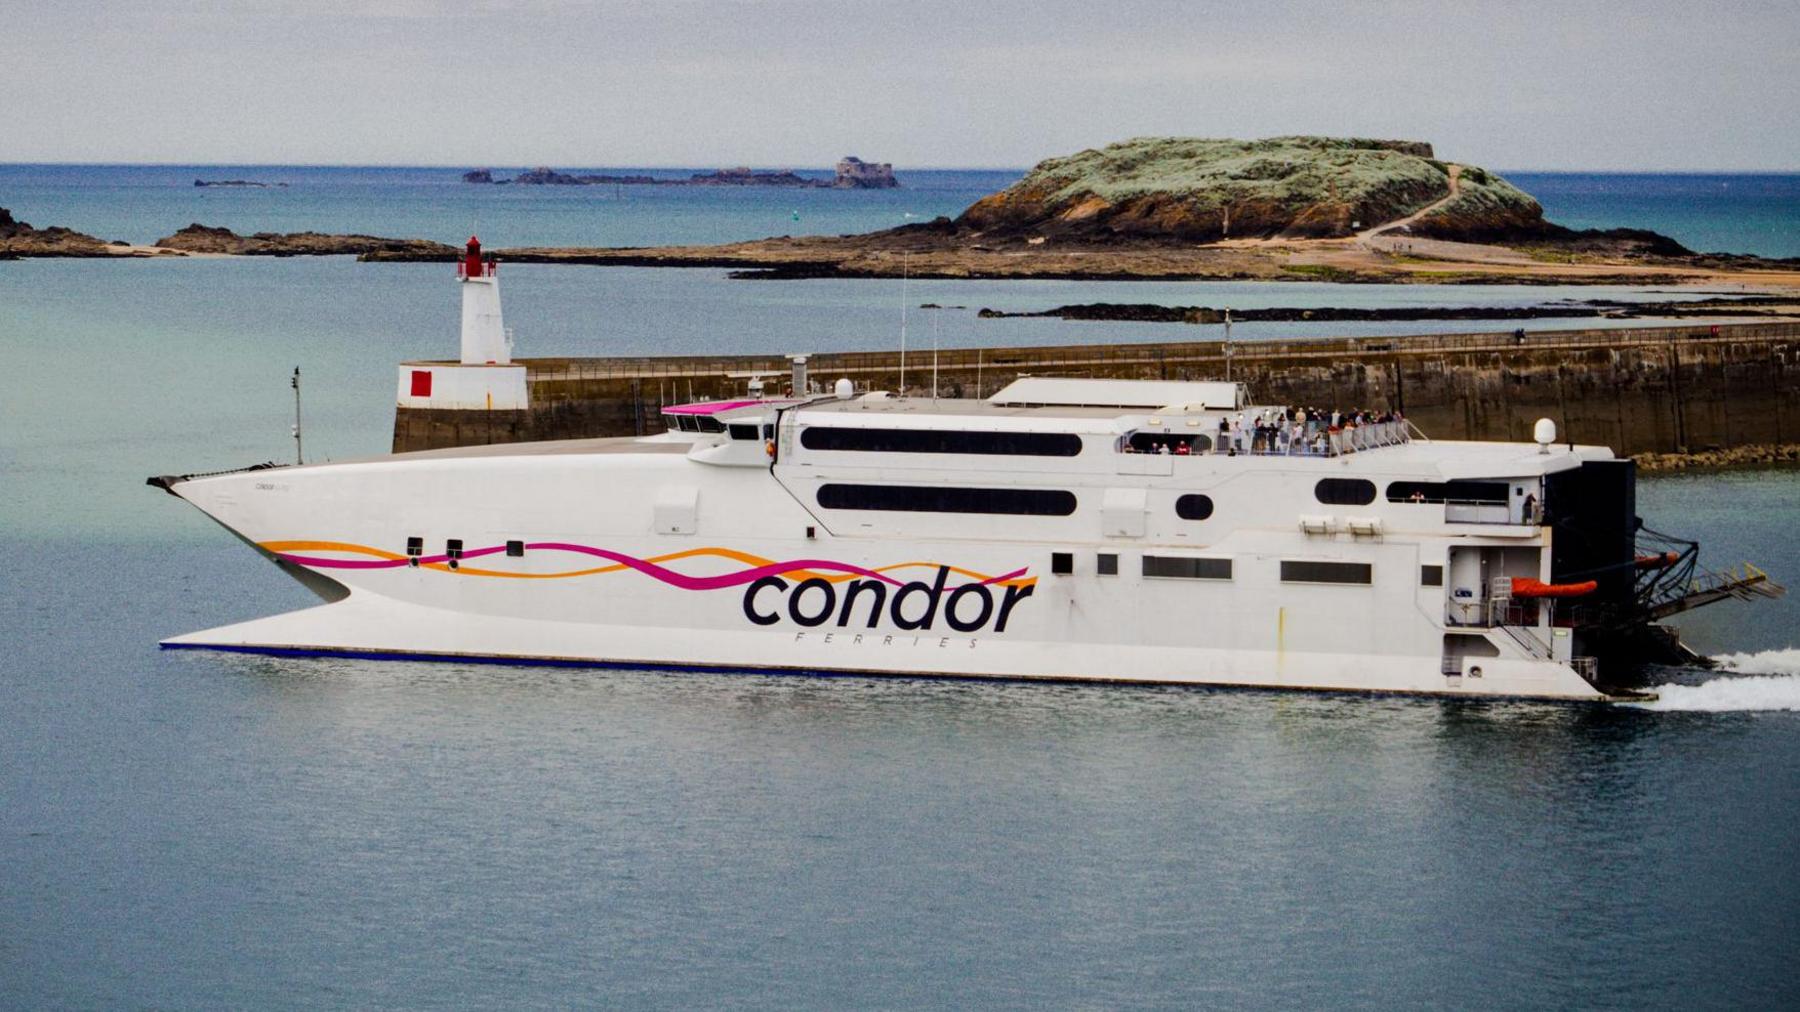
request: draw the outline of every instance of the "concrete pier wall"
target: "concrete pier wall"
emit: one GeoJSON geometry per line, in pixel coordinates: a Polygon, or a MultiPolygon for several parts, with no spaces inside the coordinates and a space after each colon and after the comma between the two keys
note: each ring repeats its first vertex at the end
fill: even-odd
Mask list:
{"type": "MultiPolygon", "coordinates": [[[[1537,417],[1556,419],[1562,436],[1627,453],[1678,452],[1800,440],[1800,322],[1534,332],[1519,338],[1510,332],[1234,343],[1230,350],[1231,377],[1249,384],[1255,402],[1342,408],[1399,409],[1432,437],[1527,440],[1537,417]]],[[[792,364],[779,354],[758,356],[525,359],[531,408],[523,411],[440,411],[400,408],[395,419],[396,452],[459,445],[661,432],[660,409],[667,404],[742,396],[748,375],[762,374],[771,393],[786,388],[792,364]]],[[[1022,374],[1167,379],[1218,379],[1226,374],[1226,349],[1217,341],[944,350],[937,356],[938,387],[943,396],[989,395],[1022,374]]],[[[811,353],[808,373],[821,390],[845,376],[862,389],[900,389],[899,353],[811,353]]],[[[930,394],[931,353],[907,356],[905,387],[916,396],[930,394]]]]}

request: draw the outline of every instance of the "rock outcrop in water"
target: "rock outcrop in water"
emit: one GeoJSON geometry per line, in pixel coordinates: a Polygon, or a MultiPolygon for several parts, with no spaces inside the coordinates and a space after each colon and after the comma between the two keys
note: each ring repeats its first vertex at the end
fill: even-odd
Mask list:
{"type": "Polygon", "coordinates": [[[1546,235],[1551,231],[1537,202],[1496,175],[1465,166],[1453,200],[1451,166],[1434,158],[1431,146],[1422,142],[1298,136],[1249,141],[1188,138],[1140,138],[1041,162],[1017,184],[976,202],[956,220],[959,227],[996,239],[1031,238],[1052,241],[1157,241],[1210,242],[1228,238],[1319,238],[1347,236],[1430,209],[1412,228],[1421,234],[1460,239],[1546,235]]]}
{"type": "Polygon", "coordinates": [[[62,227],[36,228],[26,222],[16,220],[8,209],[0,207],[0,258],[13,259],[24,257],[101,257],[143,254],[123,242],[110,242],[62,227]]]}
{"type": "Polygon", "coordinates": [[[223,227],[211,227],[196,223],[156,242],[158,247],[193,253],[224,254],[256,256],[333,255],[355,255],[381,253],[415,256],[422,259],[450,259],[460,252],[456,247],[426,240],[389,238],[357,234],[339,235],[310,232],[290,233],[259,232],[245,237],[223,227]]]}
{"type": "Polygon", "coordinates": [[[522,172],[509,180],[495,179],[488,168],[463,173],[464,183],[570,186],[597,185],[692,186],[752,186],[798,188],[875,189],[897,188],[899,184],[889,163],[868,163],[848,155],[837,163],[834,177],[830,180],[801,176],[792,171],[759,171],[746,167],[722,168],[710,173],[695,173],[686,178],[670,178],[645,175],[584,174],[579,175],[560,172],[547,167],[540,167],[522,172]]]}
{"type": "Polygon", "coordinates": [[[224,180],[204,180],[196,178],[193,182],[194,186],[198,188],[218,187],[237,188],[285,188],[290,185],[285,182],[277,182],[273,183],[261,181],[236,179],[224,180]]]}

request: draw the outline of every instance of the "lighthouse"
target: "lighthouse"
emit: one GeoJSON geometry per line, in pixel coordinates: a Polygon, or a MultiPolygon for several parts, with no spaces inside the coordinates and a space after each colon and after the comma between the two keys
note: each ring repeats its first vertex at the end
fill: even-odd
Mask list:
{"type": "Polygon", "coordinates": [[[503,325],[497,262],[491,255],[484,260],[479,239],[471,235],[458,269],[461,292],[461,364],[466,365],[510,365],[510,344],[503,325]]]}
{"type": "Polygon", "coordinates": [[[499,262],[490,254],[484,255],[479,239],[471,235],[457,264],[456,274],[461,300],[460,358],[454,362],[427,361],[402,363],[399,370],[397,401],[398,407],[461,411],[521,411],[528,407],[526,367],[512,362],[512,339],[503,322],[499,281],[499,262]]]}

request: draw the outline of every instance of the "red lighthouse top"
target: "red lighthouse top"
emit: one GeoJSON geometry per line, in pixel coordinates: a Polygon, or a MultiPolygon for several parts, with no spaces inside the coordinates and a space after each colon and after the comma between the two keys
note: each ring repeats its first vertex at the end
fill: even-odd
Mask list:
{"type": "Polygon", "coordinates": [[[459,278],[479,278],[493,276],[496,272],[497,264],[491,256],[484,264],[479,238],[471,236],[466,245],[465,254],[459,265],[459,278]]]}

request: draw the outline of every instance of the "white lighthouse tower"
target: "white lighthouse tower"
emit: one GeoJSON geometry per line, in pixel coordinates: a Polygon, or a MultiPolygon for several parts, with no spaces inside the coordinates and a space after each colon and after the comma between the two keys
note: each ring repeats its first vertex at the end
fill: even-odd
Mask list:
{"type": "Polygon", "coordinates": [[[461,331],[461,364],[466,365],[510,365],[510,346],[503,324],[498,277],[498,263],[492,256],[484,260],[478,238],[471,236],[464,257],[459,263],[458,274],[462,296],[461,331]]]}
{"type": "Polygon", "coordinates": [[[396,402],[400,407],[458,410],[522,410],[528,406],[525,366],[512,364],[512,342],[503,322],[497,260],[491,255],[484,257],[479,240],[471,236],[456,269],[461,296],[461,342],[459,362],[405,362],[400,367],[396,402]]]}

